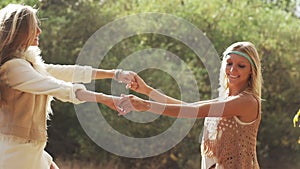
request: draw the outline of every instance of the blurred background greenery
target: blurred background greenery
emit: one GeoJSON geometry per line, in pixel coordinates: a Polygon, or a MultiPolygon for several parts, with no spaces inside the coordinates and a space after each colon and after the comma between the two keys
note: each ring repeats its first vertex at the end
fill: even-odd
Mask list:
{"type": "MultiPolygon", "coordinates": [[[[299,68],[300,60],[300,19],[295,14],[296,2],[293,0],[146,0],[1,0],[0,4],[1,8],[10,3],[22,3],[34,6],[40,10],[38,14],[41,21],[42,32],[40,45],[44,59],[47,63],[74,64],[84,44],[93,33],[106,24],[124,16],[146,12],[156,12],[169,14],[183,18],[196,26],[206,34],[220,55],[232,43],[238,41],[250,41],[255,44],[262,59],[263,68],[264,86],[262,91],[264,100],[262,105],[263,117],[258,136],[257,147],[259,161],[262,169],[300,168],[300,145],[298,141],[300,134],[300,128],[293,128],[292,118],[300,106],[300,72],[299,68]]],[[[72,104],[56,101],[52,103],[54,114],[49,123],[49,141],[47,149],[55,159],[62,161],[80,161],[86,164],[92,163],[101,168],[136,169],[142,168],[147,169],[189,169],[200,168],[199,136],[201,135],[203,119],[198,119],[189,133],[178,145],[163,154],[148,158],[136,159],[118,156],[104,150],[98,146],[88,137],[79,124],[74,108],[72,104]]],[[[112,48],[98,67],[105,69],[114,69],[127,56],[142,49],[157,48],[164,49],[177,55],[186,63],[193,72],[197,80],[201,99],[211,98],[211,91],[208,74],[201,62],[191,49],[176,40],[165,36],[154,34],[140,34],[123,40],[112,48]]],[[[132,122],[124,118],[117,116],[117,113],[102,105],[99,105],[105,118],[116,130],[127,135],[142,137],[147,137],[162,132],[173,123],[174,119],[166,117],[160,117],[149,124],[141,124],[132,122]]],[[[180,92],[174,80],[171,76],[158,70],[146,70],[139,74],[151,85],[176,98],[180,98],[180,92]]],[[[102,80],[96,82],[96,91],[110,94],[111,80],[102,80]]],[[[81,168],[90,168],[87,165],[81,168]]],[[[72,168],[76,168],[74,163],[72,168]]]]}

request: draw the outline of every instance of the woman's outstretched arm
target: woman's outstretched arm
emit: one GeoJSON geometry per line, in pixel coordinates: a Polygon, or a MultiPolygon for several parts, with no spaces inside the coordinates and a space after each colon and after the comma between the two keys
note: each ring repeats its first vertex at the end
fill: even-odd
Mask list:
{"type": "Polygon", "coordinates": [[[101,93],[91,91],[82,89],[80,89],[76,91],[76,98],[81,101],[86,102],[95,102],[99,103],[104,104],[114,110],[119,110],[117,106],[120,100],[120,97],[109,95],[101,93]]]}
{"type": "Polygon", "coordinates": [[[128,84],[128,83],[133,82],[134,82],[134,78],[136,75],[136,73],[132,71],[130,71],[119,69],[113,69],[109,70],[101,69],[93,69],[92,74],[92,78],[95,79],[106,79],[110,78],[120,82],[128,84]]]}
{"type": "Polygon", "coordinates": [[[245,122],[249,122],[256,119],[259,111],[258,101],[251,95],[246,94],[244,95],[239,95],[231,97],[224,101],[217,101],[215,100],[211,101],[197,102],[199,103],[194,105],[192,104],[172,104],[156,102],[142,99],[132,95],[122,96],[122,98],[118,104],[120,114],[125,114],[131,111],[148,111],[156,114],[160,114],[172,117],[181,118],[193,118],[216,117],[229,117],[236,116],[245,122]]]}
{"type": "Polygon", "coordinates": [[[127,86],[127,88],[129,88],[132,90],[142,94],[146,95],[152,99],[156,101],[161,103],[176,104],[182,104],[186,103],[182,101],[171,97],[166,95],[162,93],[145,83],[145,82],[140,76],[136,74],[133,79],[127,86]]]}

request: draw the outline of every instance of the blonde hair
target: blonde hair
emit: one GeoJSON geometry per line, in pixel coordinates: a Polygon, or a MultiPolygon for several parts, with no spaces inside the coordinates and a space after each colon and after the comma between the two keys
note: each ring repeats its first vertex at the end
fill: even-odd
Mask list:
{"type": "Polygon", "coordinates": [[[263,81],[262,77],[261,68],[261,63],[260,58],[256,49],[254,45],[250,42],[236,42],[228,47],[224,52],[223,55],[223,59],[220,70],[219,83],[220,86],[218,90],[219,92],[219,97],[221,98],[225,98],[227,97],[229,93],[228,84],[228,79],[225,72],[226,64],[226,60],[225,58],[229,52],[234,51],[236,51],[241,52],[246,54],[253,60],[254,64],[251,64],[251,70],[252,72],[248,82],[248,86],[245,90],[244,92],[254,95],[257,99],[261,100],[261,90],[263,81]]]}
{"type": "Polygon", "coordinates": [[[25,52],[32,43],[34,39],[37,29],[37,24],[38,20],[36,16],[36,10],[29,6],[16,4],[9,4],[4,8],[0,10],[0,66],[4,63],[14,57],[19,57],[15,55],[20,52],[25,52]]]}

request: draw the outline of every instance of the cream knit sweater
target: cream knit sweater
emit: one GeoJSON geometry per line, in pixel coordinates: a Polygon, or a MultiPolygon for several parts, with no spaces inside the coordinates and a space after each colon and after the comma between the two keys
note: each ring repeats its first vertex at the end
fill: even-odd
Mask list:
{"type": "Polygon", "coordinates": [[[1,91],[0,124],[0,131],[1,137],[16,138],[26,142],[31,140],[36,141],[47,141],[46,122],[48,113],[51,112],[50,104],[52,97],[65,102],[71,102],[77,104],[82,102],[76,98],[75,91],[79,89],[85,89],[84,85],[80,84],[74,84],[74,82],[81,82],[86,83],[92,81],[92,68],[88,66],[68,65],[52,65],[44,63],[40,56],[40,51],[38,47],[30,47],[26,52],[18,54],[18,57],[10,60],[3,64],[0,68],[0,87],[1,91]]]}

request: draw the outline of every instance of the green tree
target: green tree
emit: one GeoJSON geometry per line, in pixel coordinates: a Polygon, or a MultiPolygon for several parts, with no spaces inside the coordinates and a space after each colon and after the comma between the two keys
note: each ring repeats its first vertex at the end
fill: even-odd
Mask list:
{"type": "MultiPolygon", "coordinates": [[[[10,1],[6,0],[0,2],[1,7],[13,2],[39,6],[39,14],[42,24],[41,47],[44,59],[49,63],[74,64],[84,44],[93,33],[103,26],[115,20],[129,15],[150,12],[165,13],[180,17],[190,22],[203,31],[213,44],[220,56],[227,46],[236,41],[250,41],[255,44],[262,59],[264,80],[262,109],[263,117],[258,136],[257,148],[259,160],[262,168],[299,168],[300,148],[297,141],[300,131],[292,126],[292,117],[299,108],[300,88],[299,53],[300,35],[299,20],[291,12],[293,1],[274,1],[275,5],[259,0],[248,1],[190,0],[174,1],[130,0],[45,0],[10,1]]],[[[101,162],[114,161],[119,168],[163,168],[200,168],[199,138],[202,130],[202,119],[197,120],[190,132],[180,143],[172,149],[160,155],[144,159],[133,159],[116,156],[104,150],[91,141],[82,129],[77,119],[73,105],[56,101],[53,104],[54,115],[49,123],[49,143],[47,149],[56,157],[75,158],[101,162]]],[[[114,69],[128,56],[135,52],[146,49],[157,48],[174,53],[189,66],[196,78],[201,99],[211,98],[211,91],[208,74],[202,62],[190,48],[178,40],[158,34],[140,34],[125,39],[113,46],[99,66],[105,69],[114,69]]],[[[162,132],[173,124],[175,119],[160,116],[157,120],[148,124],[139,124],[117,116],[117,113],[102,105],[99,105],[108,123],[121,133],[134,137],[149,137],[162,132]]],[[[151,85],[176,98],[181,98],[181,93],[172,76],[160,70],[151,69],[140,72],[140,75],[151,85]]],[[[111,80],[96,81],[96,90],[110,94],[111,88],[111,80]]],[[[136,26],[128,24],[126,28],[130,29],[136,26]]],[[[177,69],[170,66],[170,70],[177,69]]]]}

